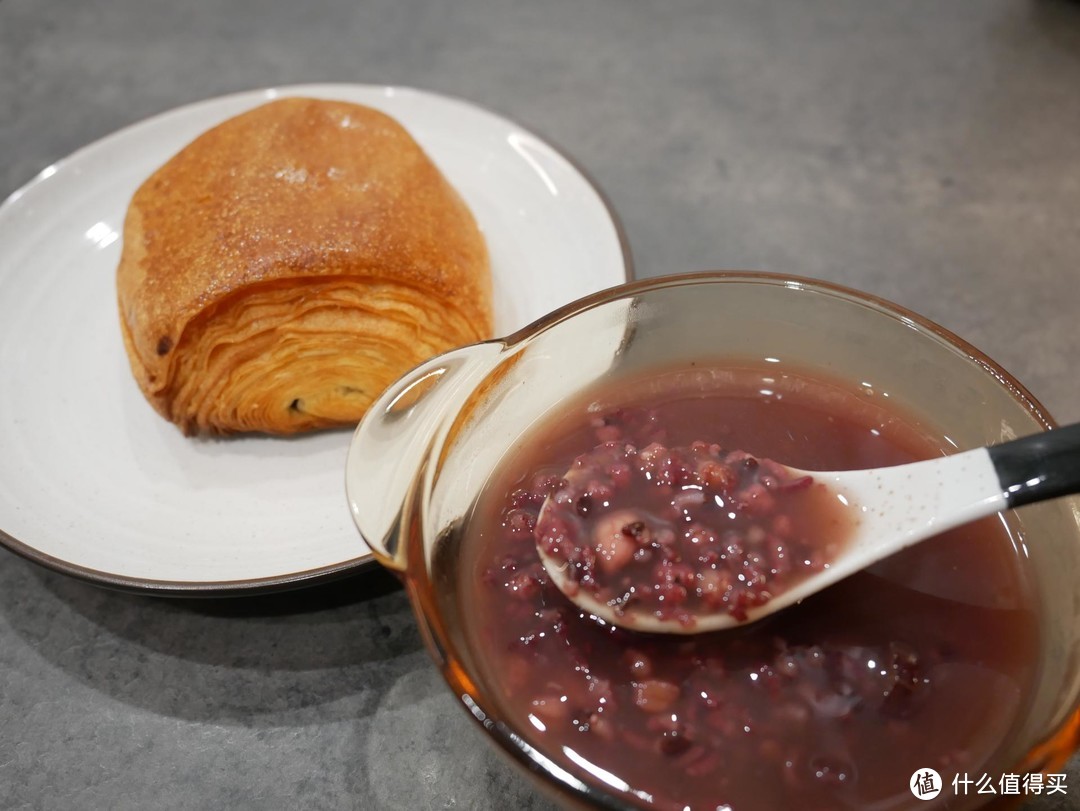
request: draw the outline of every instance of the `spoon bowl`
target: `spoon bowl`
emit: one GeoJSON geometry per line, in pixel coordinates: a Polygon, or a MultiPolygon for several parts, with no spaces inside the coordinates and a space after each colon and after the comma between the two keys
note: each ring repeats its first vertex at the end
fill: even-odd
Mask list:
{"type": "MultiPolygon", "coordinates": [[[[733,628],[765,617],[794,604],[883,559],[955,527],[1012,507],[1080,492],[1080,423],[1048,432],[940,458],[889,467],[846,471],[807,471],[769,461],[775,483],[778,476],[794,483],[815,483],[848,517],[844,541],[814,572],[763,593],[763,600],[750,606],[718,600],[698,604],[691,610],[669,611],[665,605],[644,602],[636,594],[653,588],[642,581],[627,588],[623,579],[615,590],[608,588],[607,576],[636,554],[649,554],[648,543],[659,548],[653,537],[641,542],[642,526],[635,513],[603,512],[588,522],[593,527],[585,542],[592,550],[574,549],[572,522],[554,515],[569,502],[562,494],[547,496],[537,524],[537,550],[542,564],[556,586],[581,609],[599,619],[627,629],[654,633],[693,634],[733,628]]],[[[701,564],[693,574],[699,583],[716,570],[716,564],[701,564]]],[[[819,548],[838,539],[822,537],[807,539],[819,548]]],[[[566,480],[581,479],[580,467],[567,471],[566,480]]],[[[830,527],[818,523],[817,532],[837,532],[835,520],[830,527]]]]}

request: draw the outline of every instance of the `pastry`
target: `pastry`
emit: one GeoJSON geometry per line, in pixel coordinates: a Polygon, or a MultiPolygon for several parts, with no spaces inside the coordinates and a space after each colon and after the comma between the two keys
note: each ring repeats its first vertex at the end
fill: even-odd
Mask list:
{"type": "Polygon", "coordinates": [[[279,435],[355,423],[386,386],[411,367],[444,350],[490,337],[492,329],[490,272],[484,238],[465,203],[407,131],[389,115],[352,103],[288,97],[253,109],[202,134],[153,174],[134,194],[125,220],[117,283],[121,328],[134,377],[152,406],[187,433],[265,432],[279,435]]]}

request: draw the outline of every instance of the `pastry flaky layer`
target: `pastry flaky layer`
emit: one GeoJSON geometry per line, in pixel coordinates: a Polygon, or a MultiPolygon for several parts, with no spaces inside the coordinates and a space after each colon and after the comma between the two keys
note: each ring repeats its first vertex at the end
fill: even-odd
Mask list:
{"type": "Polygon", "coordinates": [[[287,97],[230,119],[200,136],[160,168],[136,192],[127,211],[117,281],[121,327],[134,376],[151,405],[189,434],[252,431],[283,434],[356,423],[372,402],[395,378],[432,355],[492,335],[491,282],[485,242],[469,209],[426,154],[399,123],[381,112],[352,103],[287,97]]]}

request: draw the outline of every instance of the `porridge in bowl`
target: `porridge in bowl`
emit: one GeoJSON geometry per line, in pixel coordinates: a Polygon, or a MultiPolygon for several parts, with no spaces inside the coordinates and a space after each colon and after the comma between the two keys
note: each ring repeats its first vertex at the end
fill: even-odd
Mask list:
{"type": "Polygon", "coordinates": [[[761,472],[714,484],[755,497],[719,499],[686,471],[723,458],[736,468],[741,457],[719,449],[734,449],[806,469],[856,469],[898,464],[945,453],[945,443],[925,423],[869,390],[798,368],[748,362],[686,365],[596,384],[529,431],[494,472],[455,541],[462,618],[485,691],[502,717],[563,769],[634,804],[665,809],[859,809],[921,806],[908,783],[916,770],[932,768],[942,775],[1005,771],[1010,764],[996,761],[999,747],[1025,712],[1035,673],[1040,639],[1027,572],[1008,523],[997,516],[974,523],[895,556],[789,609],[740,629],[682,636],[643,633],[612,627],[576,608],[549,579],[535,550],[556,519],[616,524],[613,543],[584,567],[643,572],[649,599],[676,612],[701,600],[730,600],[733,612],[760,599],[771,583],[827,564],[829,552],[805,544],[802,524],[834,520],[818,506],[787,512],[769,496],[798,482],[762,482],[761,472]],[[662,534],[678,536],[706,562],[692,574],[665,559],[662,534]],[[570,491],[565,512],[540,518],[546,498],[570,491]]]}

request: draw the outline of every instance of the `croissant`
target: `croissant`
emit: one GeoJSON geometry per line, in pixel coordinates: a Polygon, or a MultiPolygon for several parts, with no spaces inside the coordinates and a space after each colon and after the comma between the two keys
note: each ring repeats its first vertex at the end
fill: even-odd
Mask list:
{"type": "Polygon", "coordinates": [[[355,423],[390,382],[425,359],[456,346],[488,338],[492,331],[491,281],[485,240],[465,203],[407,131],[390,116],[354,103],[287,97],[228,120],[198,137],[145,181],[132,198],[124,223],[122,251],[116,277],[121,330],[134,378],[151,405],[187,433],[224,434],[249,431],[286,434],[355,423]]]}

